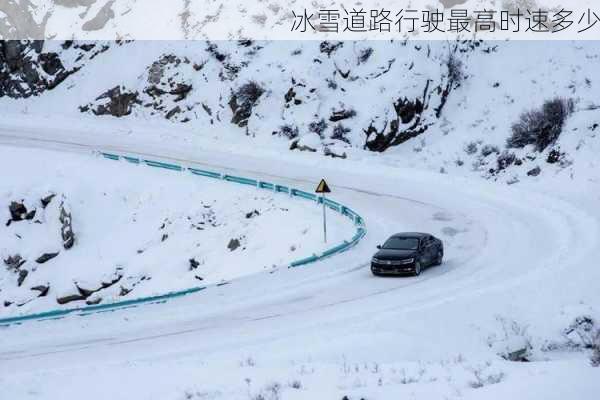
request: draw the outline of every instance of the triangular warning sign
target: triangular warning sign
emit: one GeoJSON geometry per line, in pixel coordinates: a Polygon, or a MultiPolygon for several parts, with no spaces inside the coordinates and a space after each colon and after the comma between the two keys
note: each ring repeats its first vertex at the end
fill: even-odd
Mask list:
{"type": "Polygon", "coordinates": [[[318,193],[330,193],[331,191],[328,185],[324,179],[322,179],[318,185],[315,192],[318,193]]]}

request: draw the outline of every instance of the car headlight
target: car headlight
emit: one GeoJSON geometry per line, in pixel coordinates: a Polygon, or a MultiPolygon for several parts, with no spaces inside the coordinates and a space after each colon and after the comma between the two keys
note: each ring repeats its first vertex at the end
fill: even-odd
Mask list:
{"type": "Polygon", "coordinates": [[[401,259],[400,264],[404,265],[408,264],[412,264],[413,263],[415,259],[414,258],[410,258],[408,259],[402,260],[401,259]]]}
{"type": "Polygon", "coordinates": [[[374,263],[380,263],[380,260],[374,257],[372,259],[373,264],[374,263]]]}

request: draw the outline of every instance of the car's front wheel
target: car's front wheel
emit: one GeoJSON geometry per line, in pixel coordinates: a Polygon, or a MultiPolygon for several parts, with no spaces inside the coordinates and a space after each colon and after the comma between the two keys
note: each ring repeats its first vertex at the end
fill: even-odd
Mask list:
{"type": "Polygon", "coordinates": [[[420,261],[416,261],[415,265],[415,269],[414,274],[415,276],[419,276],[421,274],[422,268],[421,263],[420,261]]]}

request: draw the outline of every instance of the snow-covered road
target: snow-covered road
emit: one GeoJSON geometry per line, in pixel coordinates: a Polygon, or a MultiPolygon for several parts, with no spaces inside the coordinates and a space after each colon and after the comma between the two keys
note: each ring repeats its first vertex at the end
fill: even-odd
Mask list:
{"type": "MultiPolygon", "coordinates": [[[[129,138],[91,133],[0,128],[0,144],[90,153],[94,150],[116,151],[234,171],[239,174],[278,181],[311,191],[322,176],[331,183],[334,198],[356,210],[365,218],[369,234],[356,248],[310,267],[252,275],[226,285],[165,303],[54,321],[36,322],[0,329],[0,398],[24,398],[33,391],[45,398],[70,398],[82,391],[94,398],[163,398],[198,384],[223,388],[228,382],[243,387],[246,372],[238,365],[251,358],[271,372],[292,369],[303,363],[317,366],[338,363],[340,359],[387,364],[450,359],[458,354],[481,361],[495,357],[487,339],[499,330],[498,316],[528,324],[539,341],[554,339],[540,333],[561,329],[572,307],[595,304],[600,273],[590,262],[600,250],[600,223],[597,209],[539,192],[427,172],[341,161],[319,163],[310,158],[261,157],[187,145],[129,138]],[[434,233],[445,241],[446,255],[444,265],[427,270],[420,277],[382,279],[371,276],[368,264],[376,245],[393,232],[414,230],[434,233]],[[199,369],[227,378],[196,375],[199,369]]],[[[563,377],[584,394],[600,385],[584,374],[563,377]]],[[[437,389],[429,398],[451,396],[450,389],[437,389]]],[[[317,398],[309,387],[303,394],[293,398],[317,398]]],[[[227,398],[249,398],[233,390],[227,398]]],[[[512,366],[503,364],[499,367],[512,372],[512,366]]],[[[317,390],[324,390],[325,375],[317,390]]],[[[548,392],[533,392],[546,399],[548,392]]]]}

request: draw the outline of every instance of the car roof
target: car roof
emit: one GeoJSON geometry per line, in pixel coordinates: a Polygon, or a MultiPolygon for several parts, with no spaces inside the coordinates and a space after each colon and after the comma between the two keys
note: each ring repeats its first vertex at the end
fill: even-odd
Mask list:
{"type": "Polygon", "coordinates": [[[431,236],[430,234],[418,232],[406,232],[404,233],[398,233],[393,235],[392,237],[401,238],[417,238],[421,239],[426,237],[431,236]]]}

